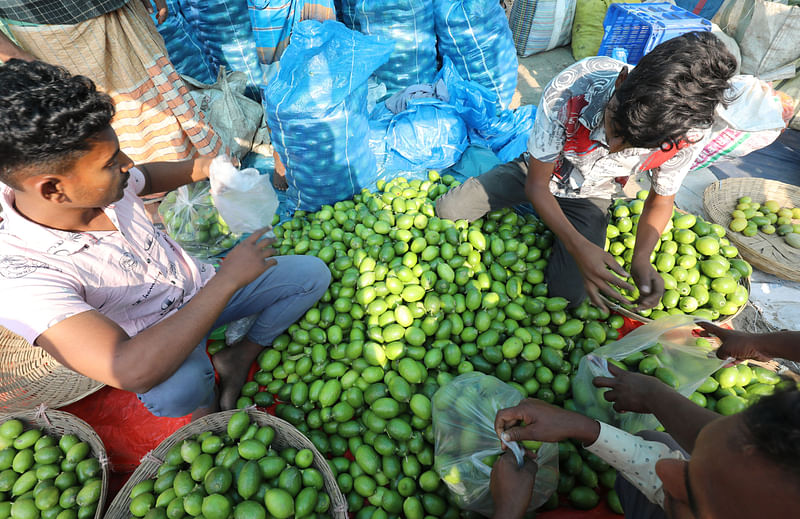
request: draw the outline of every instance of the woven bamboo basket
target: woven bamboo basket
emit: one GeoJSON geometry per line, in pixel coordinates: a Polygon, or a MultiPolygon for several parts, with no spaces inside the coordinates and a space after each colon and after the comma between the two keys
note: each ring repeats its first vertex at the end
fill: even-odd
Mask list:
{"type": "Polygon", "coordinates": [[[49,409],[44,405],[40,405],[37,409],[18,413],[0,414],[0,423],[16,418],[23,422],[25,431],[36,427],[51,435],[73,434],[90,446],[91,455],[99,460],[102,471],[102,481],[101,492],[94,518],[99,519],[103,516],[103,511],[107,494],[107,490],[109,477],[108,460],[103,442],[91,426],[79,418],[66,412],[49,409]]]}
{"type": "Polygon", "coordinates": [[[41,348],[33,346],[24,339],[0,326],[0,412],[11,413],[33,408],[42,403],[51,408],[61,407],[79,400],[103,387],[102,383],[90,379],[63,366],[41,348]]]}
{"type": "MultiPolygon", "coordinates": [[[[609,308],[630,319],[645,323],[649,323],[654,320],[641,315],[622,306],[604,295],[600,292],[600,296],[609,308]]],[[[746,305],[740,306],[736,313],[714,321],[718,325],[726,324],[731,321],[743,311],[746,305]]],[[[740,279],[740,283],[745,286],[749,295],[750,291],[750,282],[749,277],[740,279]]],[[[687,212],[680,209],[676,210],[682,214],[688,214],[687,212]]],[[[725,236],[733,243],[729,233],[725,236]]],[[[741,250],[740,255],[736,257],[742,260],[741,250]]]]}
{"type": "MultiPolygon", "coordinates": [[[[653,322],[653,319],[641,315],[633,311],[623,307],[602,294],[599,294],[603,299],[609,308],[624,316],[639,322],[648,323],[653,322]]],[[[722,325],[730,322],[744,310],[746,303],[745,305],[740,306],[736,313],[714,321],[715,324],[722,325]]],[[[750,282],[749,277],[745,278],[741,278],[739,283],[745,286],[750,293],[750,282]]]]}
{"type": "MultiPolygon", "coordinates": [[[[711,184],[704,190],[703,201],[704,209],[712,221],[728,228],[731,221],[731,214],[735,207],[739,198],[743,196],[751,196],[753,200],[760,203],[766,200],[774,200],[784,207],[800,207],[800,188],[776,181],[751,178],[729,178],[711,184]]],[[[750,238],[740,233],[730,232],[727,238],[737,246],[742,256],[755,268],[791,281],[800,281],[800,249],[795,249],[785,243],[784,239],[776,234],[768,235],[760,232],[750,238]]]]}
{"type": "MultiPolygon", "coordinates": [[[[156,473],[169,449],[185,440],[208,430],[221,435],[226,433],[228,420],[236,411],[225,411],[212,414],[190,423],[179,429],[167,438],[155,449],[145,457],[109,506],[104,519],[126,519],[131,516],[129,510],[131,489],[140,482],[152,478],[156,473]]],[[[347,503],[326,460],[309,439],[288,422],[254,408],[247,408],[247,412],[252,422],[261,426],[270,425],[276,432],[272,445],[278,448],[290,447],[310,449],[314,455],[313,467],[320,471],[324,480],[324,487],[331,500],[330,515],[335,519],[348,519],[347,503]]]]}

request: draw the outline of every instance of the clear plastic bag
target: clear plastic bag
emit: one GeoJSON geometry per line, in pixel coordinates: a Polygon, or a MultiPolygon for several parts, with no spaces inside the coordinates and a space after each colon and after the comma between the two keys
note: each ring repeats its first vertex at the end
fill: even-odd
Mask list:
{"type": "Polygon", "coordinates": [[[634,330],[621,339],[597,349],[581,359],[576,375],[572,377],[573,401],[578,412],[632,433],[656,428],[659,423],[654,415],[628,412],[621,414],[615,411],[611,402],[606,401],[603,395],[608,389],[595,387],[591,381],[597,376],[614,378],[608,369],[608,360],[621,361],[633,354],[649,350],[649,357],[655,357],[657,364],[650,360],[651,365],[657,365],[654,375],[673,386],[681,394],[688,397],[712,374],[727,362],[716,357],[715,350],[718,345],[718,338],[703,339],[704,346],[697,344],[698,338],[693,335],[696,323],[702,319],[686,315],[675,315],[659,319],[634,330]]]}
{"type": "Polygon", "coordinates": [[[164,223],[167,233],[175,240],[191,255],[199,259],[206,259],[218,255],[234,246],[237,242],[240,236],[232,232],[224,220],[220,217],[211,197],[208,180],[182,186],[176,190],[168,193],[159,207],[159,213],[164,223]]]}
{"type": "Polygon", "coordinates": [[[240,170],[233,166],[228,158],[224,156],[218,156],[212,162],[210,168],[210,192],[215,206],[230,229],[236,233],[252,233],[271,224],[279,203],[277,195],[271,183],[269,175],[261,175],[257,169],[251,168],[240,170]]]}
{"type": "MultiPolygon", "coordinates": [[[[489,489],[491,469],[491,464],[502,451],[500,441],[494,429],[494,421],[498,410],[517,405],[524,396],[517,390],[494,377],[476,372],[470,372],[457,377],[436,392],[433,399],[433,424],[435,439],[435,455],[434,468],[447,485],[460,508],[491,516],[494,506],[489,489]]],[[[555,490],[558,483],[558,446],[554,443],[544,443],[537,451],[536,461],[538,469],[529,510],[533,510],[544,504],[555,490]]],[[[520,462],[523,450],[514,442],[510,442],[509,446],[520,462]]]]}

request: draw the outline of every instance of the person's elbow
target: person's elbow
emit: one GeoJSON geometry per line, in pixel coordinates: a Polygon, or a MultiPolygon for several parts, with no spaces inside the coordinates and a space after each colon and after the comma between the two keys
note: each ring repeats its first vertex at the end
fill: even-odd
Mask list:
{"type": "Polygon", "coordinates": [[[115,381],[112,385],[117,388],[139,394],[145,393],[163,381],[159,370],[150,363],[139,358],[121,355],[116,358],[112,368],[115,381]]]}

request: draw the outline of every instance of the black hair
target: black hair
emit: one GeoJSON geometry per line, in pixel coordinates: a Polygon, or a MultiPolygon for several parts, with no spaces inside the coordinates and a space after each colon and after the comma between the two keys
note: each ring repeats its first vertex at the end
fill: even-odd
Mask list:
{"type": "Polygon", "coordinates": [[[686,137],[688,130],[709,128],[713,124],[715,107],[719,104],[727,105],[726,92],[737,65],[736,59],[727,49],[722,41],[709,32],[689,32],[660,44],[642,58],[614,94],[619,104],[612,116],[618,135],[631,145],[637,147],[670,149],[686,137]]]}
{"type": "Polygon", "coordinates": [[[796,481],[800,482],[800,393],[795,382],[785,380],[779,384],[785,388],[777,390],[775,394],[764,397],[741,414],[751,444],[756,448],[758,453],[766,459],[793,475],[796,481]]]}
{"type": "Polygon", "coordinates": [[[61,172],[90,148],[92,139],[100,132],[108,128],[115,111],[113,102],[107,94],[98,92],[93,82],[87,77],[72,74],[63,68],[37,61],[31,62],[13,59],[0,67],[0,167],[0,180],[13,188],[20,189],[20,181],[26,172],[32,173],[31,167],[49,166],[56,172],[61,172]]]}

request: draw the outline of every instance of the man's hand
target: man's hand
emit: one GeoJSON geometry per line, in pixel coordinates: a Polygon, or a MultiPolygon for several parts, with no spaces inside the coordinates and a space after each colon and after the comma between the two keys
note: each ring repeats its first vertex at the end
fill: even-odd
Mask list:
{"type": "Polygon", "coordinates": [[[630,291],[634,289],[633,285],[616,275],[626,278],[630,275],[618,264],[612,255],[601,248],[586,240],[586,247],[581,254],[574,254],[573,257],[582,273],[587,294],[591,302],[602,311],[608,310],[600,294],[604,295],[613,300],[623,303],[629,302],[611,286],[630,291]]]}
{"type": "Polygon", "coordinates": [[[631,265],[631,275],[639,291],[639,297],[636,302],[637,304],[636,309],[639,310],[651,308],[657,305],[664,293],[664,281],[660,274],[653,267],[649,261],[638,262],[631,265]]]}
{"type": "Polygon", "coordinates": [[[762,361],[770,360],[770,356],[760,351],[759,347],[767,342],[757,334],[753,334],[745,332],[726,329],[706,322],[700,322],[697,324],[707,332],[718,337],[722,342],[716,353],[719,358],[724,360],[732,357],[738,360],[752,359],[762,361]]]}
{"type": "Polygon", "coordinates": [[[490,490],[495,506],[493,518],[502,519],[517,519],[523,517],[531,501],[538,465],[533,461],[526,458],[523,467],[518,467],[515,457],[512,452],[506,452],[497,459],[491,471],[490,490]]]}
{"type": "Polygon", "coordinates": [[[152,0],[152,4],[150,0],[142,0],[143,4],[150,14],[154,13],[153,7],[153,3],[155,4],[157,12],[156,13],[156,24],[158,25],[164,22],[168,15],[168,8],[166,4],[166,0],[152,0]]]}
{"type": "Polygon", "coordinates": [[[655,377],[626,371],[608,362],[608,368],[615,378],[599,377],[594,378],[593,383],[596,387],[605,387],[611,390],[604,392],[604,398],[610,402],[614,402],[613,408],[618,412],[653,413],[652,403],[665,391],[673,391],[668,386],[655,377]]]}
{"type": "Polygon", "coordinates": [[[225,258],[218,272],[217,277],[223,276],[232,282],[236,287],[241,288],[256,279],[264,272],[278,263],[275,259],[270,259],[277,251],[270,246],[276,241],[273,237],[258,241],[269,228],[264,228],[252,234],[235,247],[225,258]]]}
{"type": "Polygon", "coordinates": [[[524,400],[514,407],[501,410],[497,413],[495,420],[495,430],[499,437],[507,441],[522,441],[529,440],[555,442],[571,438],[579,440],[586,444],[590,444],[595,441],[599,433],[600,427],[598,422],[590,418],[549,404],[539,400],[529,398],[524,400]]]}

